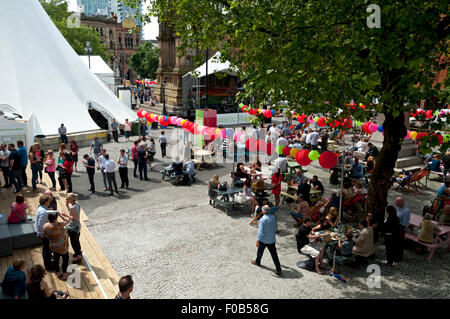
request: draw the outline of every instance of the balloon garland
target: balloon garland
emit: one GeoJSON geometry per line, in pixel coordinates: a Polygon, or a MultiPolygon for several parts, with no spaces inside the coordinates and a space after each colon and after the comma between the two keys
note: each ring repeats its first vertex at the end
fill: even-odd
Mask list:
{"type": "Polygon", "coordinates": [[[213,140],[219,137],[224,139],[225,137],[232,138],[236,142],[240,142],[244,143],[246,148],[251,152],[263,151],[270,156],[275,152],[281,155],[289,156],[295,159],[300,165],[304,166],[308,165],[313,161],[319,160],[319,164],[324,168],[328,169],[334,167],[337,162],[337,156],[334,152],[326,151],[321,154],[317,151],[301,150],[287,146],[280,145],[276,148],[270,143],[250,137],[248,137],[240,131],[234,132],[233,128],[218,128],[201,125],[176,116],[164,116],[151,113],[140,108],[136,113],[139,118],[143,118],[150,122],[158,122],[163,126],[173,125],[176,126],[181,127],[187,132],[189,132],[195,135],[201,134],[209,137],[213,140]]]}

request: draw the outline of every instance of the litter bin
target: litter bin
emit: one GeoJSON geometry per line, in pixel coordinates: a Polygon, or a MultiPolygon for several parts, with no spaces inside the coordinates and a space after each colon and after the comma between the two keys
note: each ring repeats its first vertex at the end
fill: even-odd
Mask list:
{"type": "Polygon", "coordinates": [[[109,132],[106,134],[107,142],[111,142],[111,132],[109,132]]]}
{"type": "Polygon", "coordinates": [[[130,133],[134,136],[138,136],[140,135],[139,128],[139,123],[137,122],[132,122],[132,133],[130,133]]]}

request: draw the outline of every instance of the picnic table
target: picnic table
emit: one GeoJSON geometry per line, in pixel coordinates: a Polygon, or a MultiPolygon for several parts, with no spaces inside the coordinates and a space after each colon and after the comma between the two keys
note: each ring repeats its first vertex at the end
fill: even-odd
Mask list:
{"type": "MultiPolygon", "coordinates": [[[[211,164],[213,167],[215,164],[214,159],[212,159],[211,163],[206,162],[205,160],[205,156],[210,156],[212,155],[212,151],[201,149],[197,149],[199,148],[193,150],[193,152],[195,157],[201,157],[201,162],[197,162],[198,165],[197,169],[199,169],[199,166],[203,165],[207,165],[211,164]]],[[[195,160],[197,160],[196,158],[195,160]]]]}
{"type": "Polygon", "coordinates": [[[243,192],[243,188],[239,187],[230,187],[225,191],[221,191],[217,189],[211,189],[215,192],[215,196],[211,197],[213,208],[214,206],[215,209],[216,205],[220,205],[224,207],[226,213],[228,216],[230,212],[232,212],[234,205],[240,205],[240,203],[236,202],[235,199],[235,195],[243,192]]]}
{"type": "Polygon", "coordinates": [[[308,170],[304,170],[300,164],[296,161],[287,161],[287,168],[288,168],[290,173],[295,173],[295,170],[298,168],[304,173],[308,172],[306,171],[308,170]]]}
{"type": "MultiPolygon", "coordinates": [[[[417,235],[406,232],[405,237],[406,238],[427,247],[430,253],[427,259],[429,261],[431,261],[435,250],[439,247],[447,247],[450,252],[450,226],[437,225],[441,230],[440,234],[436,234],[433,243],[426,243],[419,241],[417,235]]],[[[422,221],[423,217],[411,213],[409,227],[415,229],[419,228],[422,221]]],[[[434,220],[433,223],[437,224],[434,220]]]]}

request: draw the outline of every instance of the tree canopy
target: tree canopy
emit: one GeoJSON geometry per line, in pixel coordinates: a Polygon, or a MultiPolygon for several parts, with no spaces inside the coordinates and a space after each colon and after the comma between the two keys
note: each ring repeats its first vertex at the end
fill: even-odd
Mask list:
{"type": "Polygon", "coordinates": [[[83,25],[79,27],[68,27],[67,21],[72,12],[69,12],[68,7],[68,2],[65,0],[40,0],[41,4],[58,29],[74,50],[79,55],[87,55],[84,49],[86,45],[86,41],[90,41],[93,49],[91,55],[100,55],[104,61],[108,63],[111,58],[111,55],[105,45],[101,41],[97,32],[93,28],[83,25]]]}
{"type": "Polygon", "coordinates": [[[158,50],[151,42],[147,42],[140,45],[130,59],[130,65],[140,76],[144,78],[155,79],[156,77],[156,71],[158,67],[159,63],[159,55],[158,50]]]}
{"type": "MultiPolygon", "coordinates": [[[[375,214],[377,222],[382,223],[391,179],[406,130],[404,113],[416,107],[420,100],[433,98],[434,104],[430,108],[440,108],[449,102],[448,76],[442,86],[434,85],[435,73],[448,67],[448,3],[444,0],[380,0],[374,12],[368,0],[149,0],[147,4],[149,14],[144,15],[143,20],[148,22],[151,15],[158,16],[160,21],[169,24],[181,39],[180,56],[189,48],[220,50],[223,59],[240,69],[239,76],[245,83],[244,97],[252,97],[256,107],[270,100],[278,106],[274,109],[292,109],[299,113],[329,113],[332,118],[350,116],[358,120],[366,120],[371,113],[357,108],[349,113],[341,112],[345,104],[352,100],[367,105],[377,102],[372,107],[385,114],[383,147],[377,157],[370,183],[367,205],[367,209],[375,214]],[[374,16],[382,23],[378,26],[371,23],[374,16]]],[[[144,1],[138,0],[121,0],[130,5],[135,6],[144,1]]]]}

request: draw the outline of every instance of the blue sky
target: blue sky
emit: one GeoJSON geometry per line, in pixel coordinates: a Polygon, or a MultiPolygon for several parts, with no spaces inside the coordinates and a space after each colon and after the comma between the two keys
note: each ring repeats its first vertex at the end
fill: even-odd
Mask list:
{"type": "MultiPolygon", "coordinates": [[[[147,40],[155,39],[158,35],[159,30],[159,26],[157,22],[157,17],[153,18],[150,24],[148,24],[144,25],[143,29],[144,35],[144,39],[147,40]]],[[[72,11],[77,11],[77,0],[68,0],[69,4],[69,10],[72,11]]],[[[145,8],[144,11],[146,11],[145,8]]]]}

